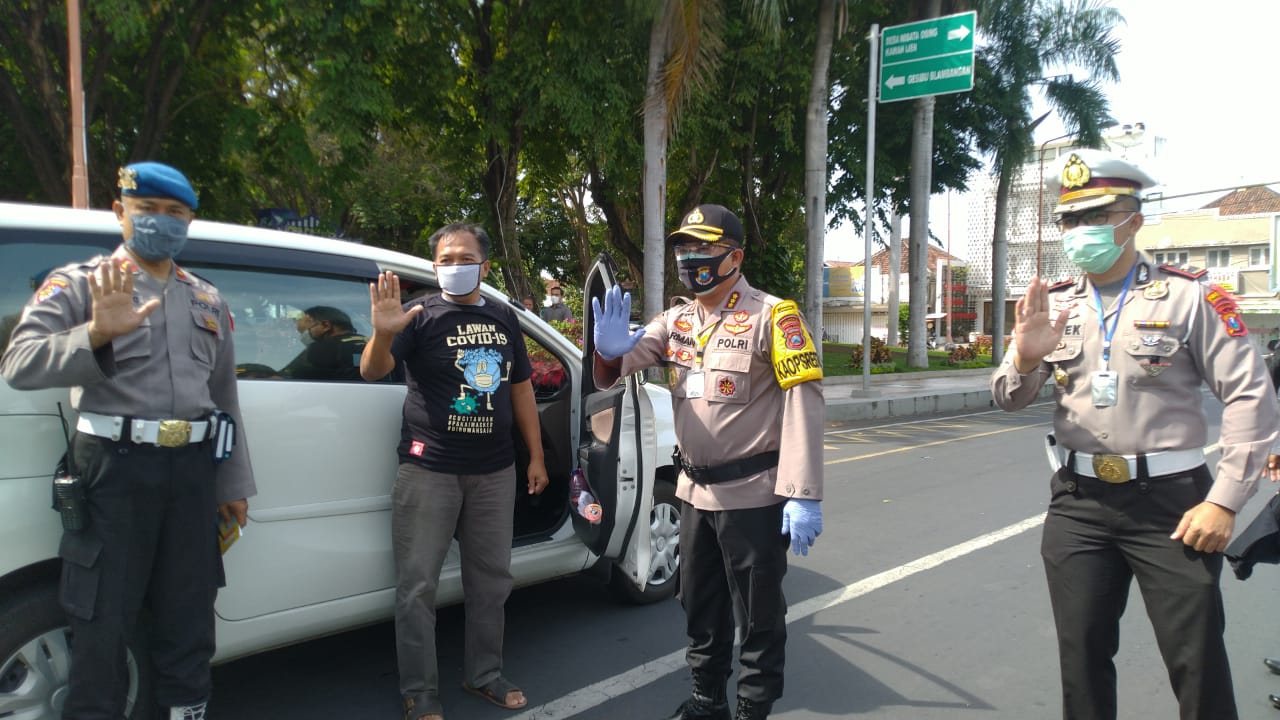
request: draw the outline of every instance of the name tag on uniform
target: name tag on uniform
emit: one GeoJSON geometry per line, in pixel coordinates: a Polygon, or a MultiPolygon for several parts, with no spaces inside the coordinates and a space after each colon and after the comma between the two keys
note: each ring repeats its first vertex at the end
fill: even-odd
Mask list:
{"type": "Polygon", "coordinates": [[[1091,391],[1092,401],[1095,407],[1111,407],[1117,404],[1118,374],[1110,371],[1096,371],[1091,374],[1091,391]]]}
{"type": "Polygon", "coordinates": [[[685,393],[687,398],[699,398],[703,397],[704,381],[704,372],[700,370],[687,372],[685,383],[685,393]]]}

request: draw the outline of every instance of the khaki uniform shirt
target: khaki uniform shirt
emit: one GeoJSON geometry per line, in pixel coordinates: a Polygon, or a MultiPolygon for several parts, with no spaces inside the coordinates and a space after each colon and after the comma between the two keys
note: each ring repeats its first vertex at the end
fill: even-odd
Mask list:
{"type": "Polygon", "coordinates": [[[217,408],[232,415],[238,425],[232,456],[217,465],[217,502],[222,503],[251,496],[256,492],[238,399],[230,310],[214,287],[174,264],[167,283],[160,282],[128,260],[122,248],[109,259],[133,271],[135,307],[157,297],[163,302],[135,331],[116,338],[96,351],[90,345],[88,326],[92,304],[88,278],[104,257],[55,269],[26,306],[0,364],[0,374],[16,389],[71,387],[71,405],[78,411],[143,419],[205,419],[217,408]]]}
{"type": "MultiPolygon", "coordinates": [[[[1201,274],[1157,265],[1141,253],[1112,340],[1109,368],[1118,374],[1117,403],[1112,407],[1094,407],[1091,390],[1091,373],[1102,369],[1102,333],[1093,288],[1086,275],[1050,288],[1051,319],[1063,308],[1071,309],[1060,344],[1035,370],[1020,376],[1012,362],[1014,344],[991,380],[992,397],[1001,409],[1012,410],[1028,406],[1051,375],[1057,380],[1054,431],[1060,447],[1092,454],[1132,454],[1204,448],[1207,441],[1207,421],[1201,406],[1200,386],[1203,381],[1224,404],[1220,436],[1221,454],[1214,484],[1206,500],[1238,512],[1255,490],[1280,426],[1280,412],[1261,357],[1249,342],[1233,298],[1224,290],[1200,281],[1201,274]]],[[[1105,318],[1109,325],[1116,313],[1110,307],[1105,318]]]]}
{"type": "MultiPolygon", "coordinates": [[[[784,390],[776,377],[771,351],[778,328],[773,327],[773,308],[783,301],[751,287],[741,276],[719,310],[703,318],[696,302],[673,308],[652,319],[638,345],[621,360],[623,376],[660,364],[671,369],[675,433],[685,460],[696,466],[714,466],[771,451],[780,451],[778,467],[740,479],[709,485],[695,484],[682,472],[677,482],[677,496],[702,510],[721,510],[765,507],[789,498],[821,500],[823,489],[823,427],[825,411],[820,375],[784,390]],[[688,377],[702,368],[701,398],[689,398],[688,377]]],[[[792,316],[804,327],[798,313],[792,316]]]]}

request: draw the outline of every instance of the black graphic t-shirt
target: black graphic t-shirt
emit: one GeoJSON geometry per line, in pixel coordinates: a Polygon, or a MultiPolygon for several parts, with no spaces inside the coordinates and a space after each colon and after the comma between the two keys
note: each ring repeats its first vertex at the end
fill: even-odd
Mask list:
{"type": "Polygon", "coordinates": [[[487,302],[478,306],[453,303],[438,295],[406,304],[406,309],[422,304],[424,308],[394,340],[391,351],[397,362],[406,364],[408,389],[398,453],[402,462],[416,462],[435,472],[462,474],[482,474],[496,471],[514,463],[513,418],[510,385],[530,379],[531,367],[515,311],[503,305],[487,302]]]}

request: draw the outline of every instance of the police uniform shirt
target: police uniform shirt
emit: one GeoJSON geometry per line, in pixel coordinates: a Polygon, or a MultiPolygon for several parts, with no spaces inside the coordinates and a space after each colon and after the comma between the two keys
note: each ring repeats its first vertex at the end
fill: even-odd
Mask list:
{"type": "Polygon", "coordinates": [[[121,247],[109,258],[99,257],[83,264],[72,264],[52,271],[25,309],[0,365],[0,372],[15,389],[71,387],[71,405],[79,411],[142,419],[204,420],[216,409],[229,413],[239,425],[232,457],[217,465],[217,500],[219,504],[255,495],[256,490],[239,406],[230,311],[215,287],[174,264],[165,283],[137,267],[121,247]],[[95,351],[90,344],[88,328],[92,304],[88,279],[100,262],[113,262],[133,274],[135,307],[157,298],[162,303],[136,330],[116,338],[95,351]]]}
{"type": "MultiPolygon", "coordinates": [[[[1016,410],[1032,402],[1050,376],[1057,378],[1054,432],[1060,447],[1093,454],[1133,454],[1204,448],[1208,438],[1200,391],[1202,380],[1225,405],[1220,432],[1221,455],[1214,484],[1206,500],[1238,512],[1255,490],[1280,426],[1280,413],[1261,358],[1251,345],[1233,298],[1219,287],[1201,282],[1200,275],[1154,264],[1145,254],[1139,254],[1132,284],[1126,296],[1112,342],[1109,369],[1118,374],[1118,397],[1114,407],[1094,407],[1089,376],[1102,368],[1102,338],[1093,288],[1086,275],[1050,288],[1051,319],[1063,308],[1070,310],[1060,344],[1031,372],[1020,376],[1012,362],[1016,339],[990,382],[994,400],[1004,410],[1016,410]]],[[[1106,322],[1114,320],[1114,308],[1106,307],[1106,322]]]]}
{"type": "Polygon", "coordinates": [[[676,435],[686,462],[696,466],[715,466],[774,450],[780,452],[778,467],[740,479],[713,484],[697,484],[681,472],[677,485],[677,496],[702,510],[746,509],[777,504],[781,498],[823,499],[823,425],[825,414],[820,368],[809,332],[794,304],[753,288],[740,276],[718,310],[703,318],[696,302],[673,308],[651,320],[637,346],[621,360],[623,376],[660,364],[672,370],[672,397],[676,435]],[[785,342],[793,339],[796,351],[777,358],[783,367],[775,369],[774,341],[785,342]],[[689,376],[701,370],[701,397],[689,397],[689,376]],[[784,391],[780,378],[790,387],[784,391]]]}
{"type": "Polygon", "coordinates": [[[415,462],[435,472],[454,474],[483,474],[497,471],[514,464],[513,417],[510,384],[530,380],[532,370],[515,311],[504,305],[485,302],[479,305],[457,304],[438,295],[408,303],[406,309],[420,304],[425,307],[394,340],[391,351],[398,365],[404,362],[408,372],[408,394],[405,401],[399,457],[402,462],[415,462]]]}

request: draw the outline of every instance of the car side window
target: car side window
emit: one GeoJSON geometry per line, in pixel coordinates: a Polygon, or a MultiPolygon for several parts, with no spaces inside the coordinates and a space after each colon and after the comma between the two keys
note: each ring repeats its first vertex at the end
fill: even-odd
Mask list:
{"type": "Polygon", "coordinates": [[[526,348],[532,368],[531,383],[537,400],[546,400],[555,397],[569,384],[569,374],[562,360],[534,337],[524,334],[526,348]]]}
{"type": "Polygon", "coordinates": [[[74,262],[82,262],[101,254],[109,253],[119,239],[102,236],[11,229],[5,229],[0,236],[0,352],[7,348],[11,334],[21,317],[23,308],[43,282],[50,271],[74,262]]]}
{"type": "Polygon", "coordinates": [[[292,381],[362,382],[359,373],[360,356],[371,332],[368,284],[364,279],[248,268],[191,264],[190,269],[216,286],[230,307],[235,323],[235,347],[238,377],[242,379],[292,381]]]}

